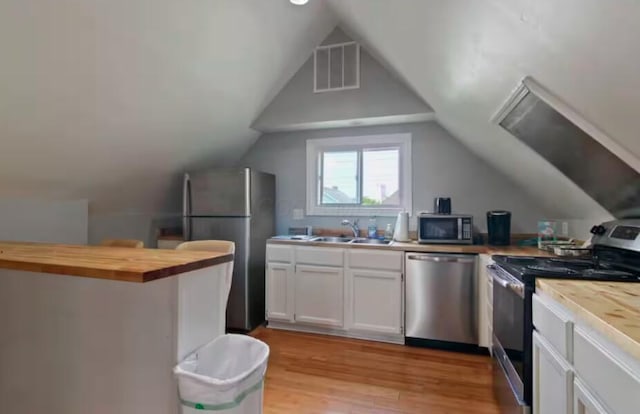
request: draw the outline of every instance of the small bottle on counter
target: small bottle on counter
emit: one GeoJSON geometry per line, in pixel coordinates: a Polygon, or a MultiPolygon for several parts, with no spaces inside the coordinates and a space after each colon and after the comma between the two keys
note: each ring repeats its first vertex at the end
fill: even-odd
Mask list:
{"type": "Polygon", "coordinates": [[[386,225],[386,229],[384,233],[384,238],[387,240],[391,240],[393,237],[393,230],[391,222],[386,225]]]}
{"type": "Polygon", "coordinates": [[[377,223],[376,218],[377,217],[373,216],[369,218],[368,231],[368,237],[371,238],[377,238],[377,223]]]}

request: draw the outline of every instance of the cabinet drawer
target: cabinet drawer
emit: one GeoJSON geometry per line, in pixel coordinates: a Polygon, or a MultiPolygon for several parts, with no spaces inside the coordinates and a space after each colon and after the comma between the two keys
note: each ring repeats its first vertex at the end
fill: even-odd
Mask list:
{"type": "Polygon", "coordinates": [[[543,337],[569,362],[573,362],[573,323],[569,315],[550,300],[544,297],[534,294],[532,303],[533,317],[533,324],[543,337]]]}
{"type": "Polygon", "coordinates": [[[322,247],[296,247],[296,264],[308,264],[326,266],[331,266],[342,267],[344,262],[344,249],[322,247]]]}
{"type": "Polygon", "coordinates": [[[397,251],[388,251],[355,249],[355,248],[348,251],[349,261],[349,268],[384,270],[402,271],[403,252],[397,251]]]}
{"type": "Polygon", "coordinates": [[[279,262],[292,263],[293,259],[294,246],[290,245],[283,245],[267,244],[266,257],[268,262],[279,262]]]}
{"type": "Polygon", "coordinates": [[[580,327],[576,327],[574,339],[574,366],[577,374],[592,390],[596,390],[597,396],[612,412],[619,414],[637,414],[640,406],[640,378],[637,373],[632,372],[628,365],[612,354],[607,345],[590,333],[580,327]]]}

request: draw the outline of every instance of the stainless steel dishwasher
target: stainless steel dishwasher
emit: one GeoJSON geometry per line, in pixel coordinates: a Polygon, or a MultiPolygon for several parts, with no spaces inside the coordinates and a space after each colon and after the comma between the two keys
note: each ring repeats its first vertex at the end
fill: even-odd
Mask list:
{"type": "Polygon", "coordinates": [[[405,343],[409,345],[421,345],[462,350],[478,348],[476,299],[477,281],[476,271],[477,255],[420,253],[405,253],[406,279],[405,283],[406,323],[405,343]]]}

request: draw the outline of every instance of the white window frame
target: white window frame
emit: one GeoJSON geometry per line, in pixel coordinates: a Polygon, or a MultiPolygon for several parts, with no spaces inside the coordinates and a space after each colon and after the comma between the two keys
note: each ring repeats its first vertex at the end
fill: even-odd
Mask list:
{"type": "Polygon", "coordinates": [[[412,212],[412,189],[411,145],[412,137],[408,132],[402,134],[393,134],[315,139],[309,139],[306,143],[307,152],[306,169],[306,199],[307,203],[306,214],[310,216],[394,216],[403,211],[412,212]],[[378,148],[384,146],[399,147],[399,192],[400,206],[387,207],[371,206],[328,206],[319,204],[319,167],[320,153],[329,150],[340,150],[378,148]]]}

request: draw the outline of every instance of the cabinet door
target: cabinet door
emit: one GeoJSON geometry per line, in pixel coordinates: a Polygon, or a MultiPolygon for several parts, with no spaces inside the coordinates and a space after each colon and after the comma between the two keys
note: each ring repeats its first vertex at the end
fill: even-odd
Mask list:
{"type": "Polygon", "coordinates": [[[533,336],[533,408],[534,414],[569,414],[573,412],[573,372],[570,365],[558,354],[544,338],[534,331],[533,336]]]}
{"type": "Polygon", "coordinates": [[[294,322],[294,282],[293,265],[278,263],[268,263],[266,275],[266,289],[267,319],[291,322],[294,322]]]}
{"type": "Polygon", "coordinates": [[[574,381],[574,414],[608,414],[608,413],[591,393],[587,389],[585,385],[577,378],[574,381]]]}
{"type": "Polygon", "coordinates": [[[299,322],[332,327],[343,327],[344,285],[344,277],[342,268],[318,266],[297,265],[295,275],[295,321],[299,322]]]}
{"type": "Polygon", "coordinates": [[[477,296],[478,307],[477,311],[478,315],[478,328],[479,332],[478,339],[478,345],[482,347],[491,348],[492,333],[491,328],[491,324],[492,304],[491,300],[492,286],[489,281],[491,276],[488,274],[487,267],[491,259],[489,255],[481,254],[479,257],[479,262],[477,280],[478,285],[477,296]]]}
{"type": "Polygon", "coordinates": [[[350,329],[379,333],[402,334],[402,272],[397,272],[353,269],[349,273],[349,280],[351,295],[350,302],[351,324],[350,329]]]}

